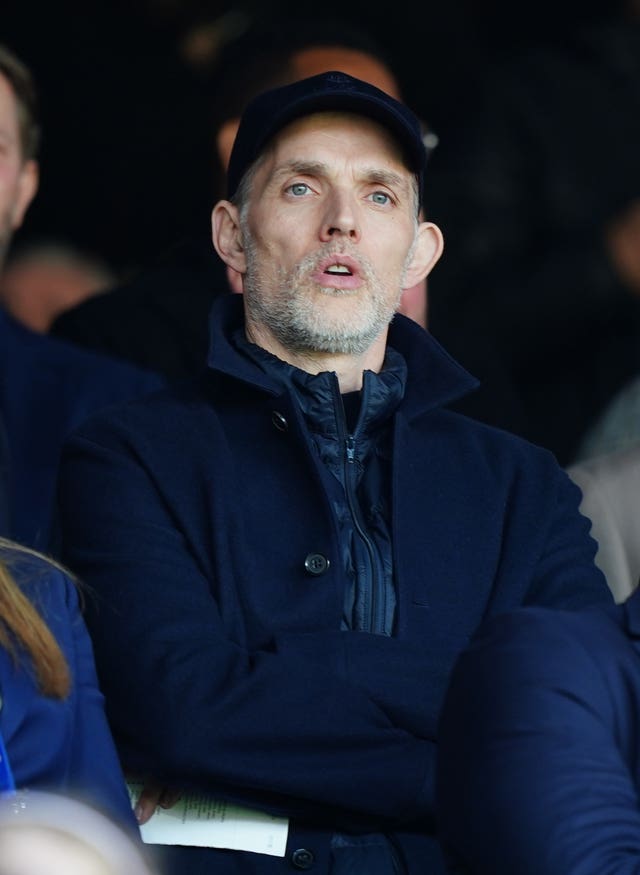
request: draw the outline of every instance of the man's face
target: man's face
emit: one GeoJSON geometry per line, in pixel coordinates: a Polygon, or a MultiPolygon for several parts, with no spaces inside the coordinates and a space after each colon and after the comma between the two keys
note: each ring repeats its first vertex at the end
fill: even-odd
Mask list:
{"type": "Polygon", "coordinates": [[[37,169],[34,161],[24,161],[22,157],[16,101],[12,88],[4,76],[0,73],[0,268],[13,233],[20,225],[24,215],[37,187],[37,169]]]}
{"type": "Polygon", "coordinates": [[[408,274],[418,233],[414,178],[403,162],[399,147],[386,129],[363,117],[340,113],[319,113],[294,122],[278,134],[257,167],[247,208],[241,222],[246,259],[244,289],[248,328],[269,348],[268,335],[287,350],[362,355],[386,329],[397,308],[402,290],[414,281],[408,274]]]}

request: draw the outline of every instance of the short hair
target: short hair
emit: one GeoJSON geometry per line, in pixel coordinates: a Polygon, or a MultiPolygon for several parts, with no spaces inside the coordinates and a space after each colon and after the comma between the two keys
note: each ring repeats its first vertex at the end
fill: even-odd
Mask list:
{"type": "Polygon", "coordinates": [[[0,74],[6,78],[15,94],[17,109],[20,143],[23,160],[27,161],[36,158],[40,143],[41,132],[39,119],[38,98],[34,80],[31,72],[24,62],[19,59],[11,50],[4,45],[0,44],[0,74]]]}

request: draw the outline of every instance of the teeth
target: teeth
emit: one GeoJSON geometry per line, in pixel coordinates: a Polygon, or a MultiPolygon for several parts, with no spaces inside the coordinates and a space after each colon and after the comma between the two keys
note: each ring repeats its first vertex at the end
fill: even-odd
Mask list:
{"type": "Polygon", "coordinates": [[[334,273],[349,274],[350,270],[345,266],[340,264],[336,264],[328,267],[326,272],[330,273],[334,273]]]}

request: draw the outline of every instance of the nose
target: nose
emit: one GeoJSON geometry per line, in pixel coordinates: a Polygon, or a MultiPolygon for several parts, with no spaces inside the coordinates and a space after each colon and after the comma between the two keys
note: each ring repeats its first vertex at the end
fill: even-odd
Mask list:
{"type": "Polygon", "coordinates": [[[322,238],[325,242],[340,236],[348,237],[351,241],[356,242],[360,239],[360,227],[358,216],[357,206],[352,195],[343,191],[334,191],[328,199],[322,227],[322,238]]]}

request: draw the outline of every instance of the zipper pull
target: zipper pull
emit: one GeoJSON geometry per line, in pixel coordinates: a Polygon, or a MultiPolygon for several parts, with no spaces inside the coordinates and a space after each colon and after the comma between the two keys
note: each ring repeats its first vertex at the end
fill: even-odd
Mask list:
{"type": "Polygon", "coordinates": [[[355,439],[353,435],[349,435],[346,440],[346,454],[347,462],[351,464],[355,462],[355,439]]]}

